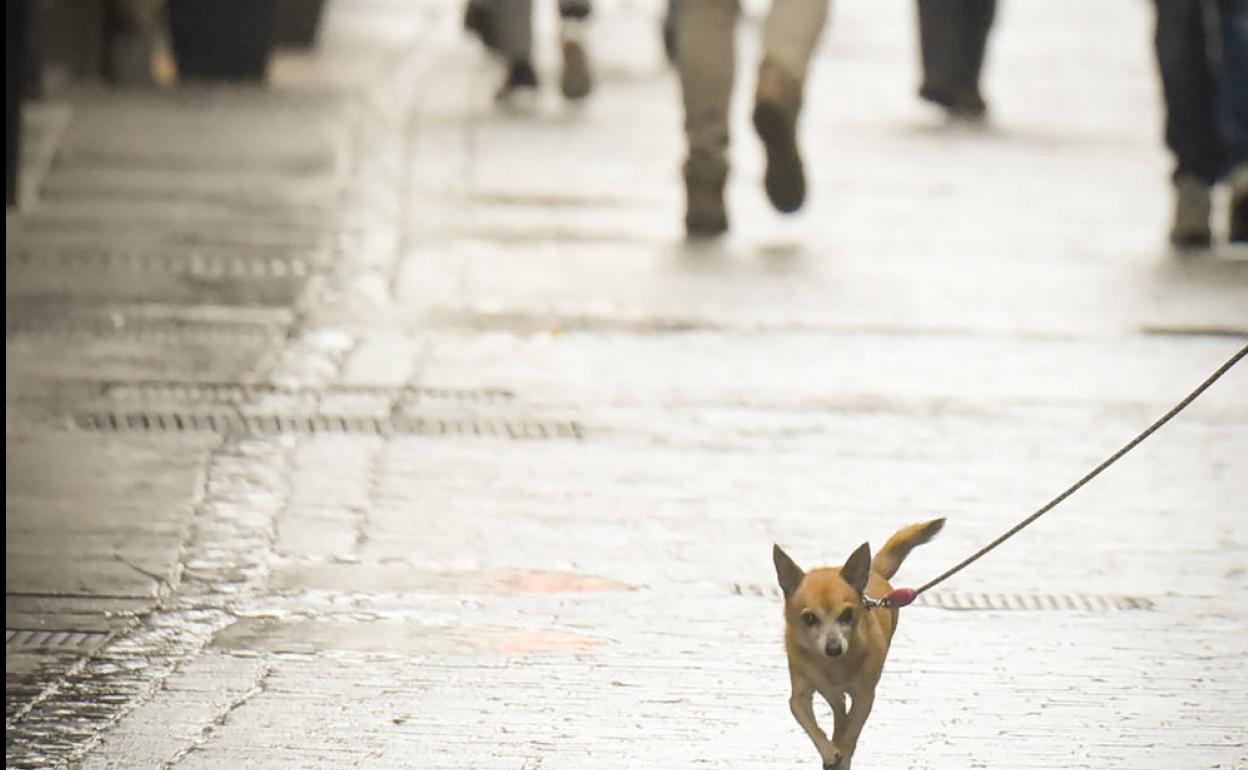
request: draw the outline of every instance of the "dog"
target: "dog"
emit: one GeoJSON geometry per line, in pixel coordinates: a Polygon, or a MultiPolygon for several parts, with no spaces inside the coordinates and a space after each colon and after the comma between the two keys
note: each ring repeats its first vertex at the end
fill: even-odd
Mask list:
{"type": "Polygon", "coordinates": [[[773,549],[773,560],[784,599],[785,643],[792,688],[789,704],[794,717],[813,742],[821,758],[824,770],[848,770],[861,732],[873,705],[874,695],[900,614],[898,608],[869,607],[864,597],[885,597],[892,589],[888,582],[913,548],[930,541],[944,526],[944,518],[903,528],[894,534],[872,560],[868,542],[858,547],[840,568],[819,568],[804,572],[777,544],[773,549]],[[835,721],[831,739],[820,729],[813,711],[813,696],[817,692],[830,704],[835,721]]]}

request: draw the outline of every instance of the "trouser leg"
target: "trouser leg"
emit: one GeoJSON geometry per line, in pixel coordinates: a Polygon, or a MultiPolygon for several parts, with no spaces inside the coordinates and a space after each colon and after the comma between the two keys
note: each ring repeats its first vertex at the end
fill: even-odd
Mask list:
{"type": "Polygon", "coordinates": [[[920,93],[926,97],[948,105],[974,103],[980,100],[980,81],[988,38],[995,16],[996,0],[917,0],[919,37],[923,78],[920,93]]]}
{"type": "Polygon", "coordinates": [[[498,52],[509,62],[532,61],[532,0],[493,0],[489,5],[496,27],[498,52]]]}
{"type": "Polygon", "coordinates": [[[1155,37],[1155,49],[1160,71],[1165,101],[1165,141],[1176,158],[1175,177],[1191,176],[1206,184],[1215,182],[1223,163],[1223,156],[1214,121],[1215,85],[1209,62],[1206,44],[1205,11],[1204,3],[1197,0],[1156,0],[1157,18],[1155,37]]]}
{"type": "Polygon", "coordinates": [[[953,61],[958,44],[952,22],[950,0],[918,0],[917,5],[921,61],[923,73],[923,90],[945,93],[952,91],[956,68],[953,61]]]}
{"type": "Polygon", "coordinates": [[[996,0],[962,0],[962,17],[959,21],[959,27],[962,34],[961,53],[957,77],[968,89],[978,93],[988,38],[995,16],[996,0]]]}
{"type": "Polygon", "coordinates": [[[729,122],[728,118],[735,71],[735,34],[739,8],[737,0],[683,0],[678,28],[678,61],[685,113],[685,130],[688,146],[686,173],[701,177],[722,178],[728,170],[729,122]]]}
{"type": "Polygon", "coordinates": [[[828,0],[773,0],[770,11],[766,17],[763,33],[763,59],[771,63],[800,84],[805,82],[809,65],[817,45],[828,14],[828,0]]]}
{"type": "Polygon", "coordinates": [[[1224,151],[1227,170],[1240,168],[1248,163],[1248,0],[1222,0],[1220,7],[1222,41],[1220,82],[1217,115],[1219,133],[1224,151]]]}

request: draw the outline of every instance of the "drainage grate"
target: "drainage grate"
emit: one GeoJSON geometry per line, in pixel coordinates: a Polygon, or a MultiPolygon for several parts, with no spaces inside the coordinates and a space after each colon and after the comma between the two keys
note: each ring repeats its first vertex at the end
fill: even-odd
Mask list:
{"type": "Polygon", "coordinates": [[[448,401],[462,403],[486,404],[511,401],[515,393],[504,389],[462,389],[360,385],[338,385],[325,388],[284,387],[265,383],[187,382],[146,380],[130,381],[110,380],[80,383],[97,391],[99,395],[124,400],[174,401],[196,403],[233,403],[251,401],[267,397],[284,397],[312,401],[330,399],[346,396],[366,396],[395,400],[405,404],[422,401],[448,401]]]}
{"type": "MultiPolygon", "coordinates": [[[[960,611],[1065,611],[1099,613],[1118,611],[1142,610],[1146,611],[1155,609],[1155,603],[1149,598],[1120,595],[987,593],[983,592],[953,592],[933,590],[920,595],[916,600],[914,606],[960,611]]],[[[732,592],[738,595],[773,596],[778,598],[780,594],[779,588],[761,588],[757,585],[733,583],[732,592]]]]}
{"type": "Polygon", "coordinates": [[[286,331],[275,326],[256,323],[221,323],[189,322],[159,319],[127,318],[116,320],[102,318],[90,319],[57,319],[42,317],[6,318],[6,337],[21,336],[50,336],[69,339],[98,340],[102,339],[153,342],[221,342],[255,344],[271,344],[283,337],[286,331]]]}
{"type": "Polygon", "coordinates": [[[73,418],[74,425],[81,430],[115,432],[205,432],[267,434],[312,434],[335,433],[378,435],[420,435],[486,437],[535,440],[548,439],[581,440],[583,428],[574,421],[554,420],[512,419],[489,417],[454,418],[407,416],[374,417],[321,414],[292,414],[219,412],[156,412],[152,411],[114,412],[77,413],[73,418]]]}
{"type": "Polygon", "coordinates": [[[106,633],[90,631],[54,630],[6,629],[6,653],[37,652],[61,652],[81,654],[89,654],[99,647],[108,638],[106,633]]]}
{"type": "Polygon", "coordinates": [[[236,279],[283,280],[306,277],[310,271],[309,263],[299,258],[279,256],[213,254],[196,251],[181,254],[134,251],[116,251],[85,245],[68,246],[47,250],[21,246],[8,254],[8,268],[69,271],[74,270],[182,275],[205,279],[222,278],[236,279]]]}

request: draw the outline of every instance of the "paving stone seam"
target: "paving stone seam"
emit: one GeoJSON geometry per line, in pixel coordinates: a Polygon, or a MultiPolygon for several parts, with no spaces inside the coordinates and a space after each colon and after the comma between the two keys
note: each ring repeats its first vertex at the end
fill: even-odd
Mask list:
{"type": "Polygon", "coordinates": [[[256,674],[249,688],[221,706],[193,741],[179,749],[161,765],[160,770],[172,770],[193,752],[208,742],[214,732],[226,723],[230,715],[256,697],[266,691],[273,667],[266,662],[256,674]]]}

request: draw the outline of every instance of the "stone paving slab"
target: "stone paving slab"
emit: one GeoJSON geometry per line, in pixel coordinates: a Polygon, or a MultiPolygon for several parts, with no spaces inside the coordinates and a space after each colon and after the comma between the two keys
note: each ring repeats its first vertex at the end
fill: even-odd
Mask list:
{"type": "MultiPolygon", "coordinates": [[[[198,305],[214,295],[165,286],[137,299],[112,286],[82,287],[58,305],[29,300],[6,320],[10,367],[27,370],[5,390],[9,441],[28,440],[78,408],[184,409],[197,400],[244,413],[289,410],[576,420],[576,440],[506,441],[482,436],[233,431],[147,447],[185,459],[201,481],[192,527],[144,530],[136,551],[168,561],[161,537],[182,531],[177,589],[89,657],[15,654],[6,681],[6,763],[16,767],[812,767],[813,751],[787,712],[778,597],[767,551],[780,541],[805,564],[840,561],[862,539],[878,544],[900,523],[947,514],[948,530],[906,562],[900,584],[932,576],[1035,508],[1171,405],[1240,345],[1248,323],[1242,255],[1225,250],[1180,263],[1161,248],[1166,201],[1145,5],[1126,1],[1004,7],[988,79],[997,118],[986,132],[951,130],[914,104],[912,6],[840,5],[815,68],[806,133],[816,194],[805,218],[777,225],[755,188],[761,166],[741,101],[734,139],[733,237],[699,250],[679,243],[679,105],[655,35],[661,3],[603,3],[593,35],[601,89],[583,109],[566,109],[548,92],[532,112],[500,112],[488,100],[499,72],[461,39],[455,7],[346,0],[332,6],[325,58],[281,59],[274,102],[246,93],[93,103],[85,116],[107,128],[152,118],[172,129],[145,165],[116,169],[147,147],[62,126],[78,166],[47,166],[55,210],[27,212],[9,248],[56,255],[101,232],[126,255],[259,254],[306,261],[313,276],[265,306],[198,305]],[[359,75],[379,66],[349,158],[318,184],[299,177],[334,141],[285,146],[267,129],[360,90],[359,75]],[[178,328],[159,342],[97,336],[58,348],[36,341],[24,318],[61,310],[178,328]],[[174,129],[226,105],[247,115],[203,152],[181,150],[174,129]],[[223,316],[271,335],[248,344],[180,330],[217,328],[223,316]],[[100,219],[99,197],[134,196],[115,228],[100,219]],[[273,155],[231,154],[254,127],[273,155]],[[187,212],[186,227],[160,224],[170,208],[187,212]],[[181,167],[185,186],[151,165],[181,167]]],[[[1245,519],[1245,379],[1239,370],[1124,462],[1001,551],[941,587],[940,602],[907,609],[857,765],[884,768],[1041,767],[1237,767],[1245,761],[1245,519]]],[[[93,550],[167,492],[137,488],[144,476],[97,465],[78,496],[126,494],[137,506],[95,506],[101,527],[77,526],[64,542],[93,550]]],[[[6,616],[85,617],[93,608],[72,597],[7,597],[6,616]]],[[[102,447],[146,446],[152,434],[55,433],[102,447]]],[[[748,94],[759,3],[746,3],[741,94],[748,94]]],[[[134,600],[98,599],[100,609],[131,620],[134,600]]],[[[14,555],[55,552],[53,537],[35,537],[14,555]]],[[[554,72],[555,51],[541,44],[539,70],[554,72]]],[[[48,479],[62,466],[31,456],[48,479]]]]}
{"type": "MultiPolygon", "coordinates": [[[[181,549],[189,534],[191,509],[202,488],[202,467],[209,444],[201,440],[127,442],[78,435],[62,434],[33,437],[6,436],[6,598],[27,596],[123,599],[146,599],[148,610],[179,578],[181,549]],[[75,469],[73,476],[65,476],[66,464],[75,469]]],[[[6,628],[27,628],[33,626],[15,625],[6,605],[6,628]]],[[[97,611],[102,615],[111,610],[104,606],[97,611]]]]}

